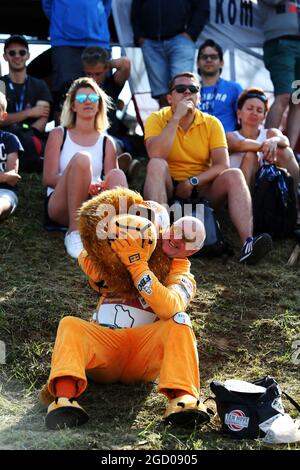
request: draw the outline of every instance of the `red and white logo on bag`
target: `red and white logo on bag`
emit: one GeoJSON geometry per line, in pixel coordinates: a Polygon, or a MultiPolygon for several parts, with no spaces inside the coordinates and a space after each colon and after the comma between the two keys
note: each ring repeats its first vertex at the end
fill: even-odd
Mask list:
{"type": "Polygon", "coordinates": [[[239,410],[235,409],[237,410],[233,410],[229,413],[225,413],[225,423],[228,427],[231,430],[237,432],[235,431],[240,431],[244,428],[247,428],[249,424],[249,417],[247,417],[243,411],[239,410]]]}

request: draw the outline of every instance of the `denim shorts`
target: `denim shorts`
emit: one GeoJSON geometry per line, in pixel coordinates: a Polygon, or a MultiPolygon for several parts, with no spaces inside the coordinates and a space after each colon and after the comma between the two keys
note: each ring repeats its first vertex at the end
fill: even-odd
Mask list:
{"type": "Polygon", "coordinates": [[[296,87],[292,87],[293,82],[300,79],[300,41],[293,39],[281,38],[268,41],[264,44],[264,59],[265,67],[269,70],[274,88],[274,94],[277,95],[286,93],[291,94],[294,92],[296,87]]]}
{"type": "Polygon", "coordinates": [[[18,204],[18,198],[17,194],[13,191],[8,189],[0,188],[0,199],[4,199],[8,200],[10,204],[12,209],[11,208],[10,214],[14,212],[18,204]]]}
{"type": "Polygon", "coordinates": [[[161,41],[149,39],[145,39],[142,48],[143,56],[147,72],[151,90],[152,97],[156,98],[169,92],[168,84],[171,78],[175,76],[177,73],[186,72],[193,72],[195,64],[195,53],[196,47],[194,42],[183,35],[179,34],[169,39],[161,40],[161,41]]]}

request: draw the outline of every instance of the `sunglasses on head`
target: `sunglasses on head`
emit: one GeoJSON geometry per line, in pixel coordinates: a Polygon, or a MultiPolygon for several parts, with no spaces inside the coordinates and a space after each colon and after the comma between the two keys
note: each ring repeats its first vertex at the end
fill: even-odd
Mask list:
{"type": "Polygon", "coordinates": [[[75,101],[81,104],[85,102],[89,99],[89,101],[93,103],[97,103],[100,99],[99,95],[96,94],[96,93],[93,93],[89,94],[79,94],[75,96],[75,101]]]}
{"type": "Polygon", "coordinates": [[[176,85],[170,90],[171,92],[175,90],[178,93],[183,93],[187,90],[188,90],[193,94],[195,94],[199,92],[199,86],[193,85],[189,85],[179,84],[177,85],[176,85]]]}
{"type": "Polygon", "coordinates": [[[251,93],[247,93],[246,98],[246,99],[255,98],[259,99],[264,103],[265,103],[269,100],[268,99],[265,95],[253,92],[254,93],[249,92],[251,93]]]}
{"type": "Polygon", "coordinates": [[[89,60],[99,60],[104,63],[105,60],[105,62],[109,60],[108,56],[105,55],[98,52],[95,52],[90,54],[90,53],[85,55],[85,59],[86,58],[89,60]]]}
{"type": "Polygon", "coordinates": [[[25,49],[20,49],[22,50],[11,50],[7,51],[7,54],[12,57],[16,56],[18,54],[22,57],[23,57],[29,52],[25,49]]]}

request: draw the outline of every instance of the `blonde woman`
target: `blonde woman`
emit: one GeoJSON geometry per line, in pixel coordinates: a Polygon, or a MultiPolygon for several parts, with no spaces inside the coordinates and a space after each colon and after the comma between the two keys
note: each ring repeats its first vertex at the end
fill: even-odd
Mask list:
{"type": "Polygon", "coordinates": [[[111,189],[117,186],[128,187],[125,175],[117,166],[115,147],[110,137],[105,134],[105,130],[109,127],[107,116],[107,110],[109,103],[109,98],[92,79],[84,77],[76,80],[71,85],[64,103],[61,116],[61,125],[51,131],[46,145],[43,178],[43,182],[47,189],[47,205],[48,215],[51,220],[68,227],[64,242],[68,254],[72,257],[77,258],[83,249],[77,225],[77,211],[81,204],[90,197],[105,189],[111,189]]]}

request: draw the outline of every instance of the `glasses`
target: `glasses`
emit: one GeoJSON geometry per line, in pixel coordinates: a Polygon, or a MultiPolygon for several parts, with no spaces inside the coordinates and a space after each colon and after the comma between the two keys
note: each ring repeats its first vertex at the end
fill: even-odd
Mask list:
{"type": "Polygon", "coordinates": [[[83,62],[95,61],[99,61],[103,63],[104,65],[109,59],[109,55],[105,52],[96,52],[92,53],[87,53],[83,54],[82,58],[83,62]]]}
{"type": "Polygon", "coordinates": [[[18,51],[16,50],[11,50],[7,51],[7,54],[12,57],[16,56],[17,54],[21,56],[22,57],[23,57],[29,52],[25,49],[22,49],[18,51]]]}
{"type": "Polygon", "coordinates": [[[219,59],[219,55],[217,54],[201,54],[200,57],[200,59],[205,61],[209,59],[215,61],[219,59]]]}
{"type": "Polygon", "coordinates": [[[199,92],[200,87],[195,85],[189,85],[180,84],[176,85],[170,90],[171,92],[175,90],[178,93],[183,93],[187,90],[191,91],[190,92],[190,93],[195,94],[199,92]]]}
{"type": "Polygon", "coordinates": [[[92,93],[90,94],[79,94],[75,96],[75,101],[81,104],[87,101],[88,98],[91,103],[97,103],[100,99],[99,95],[95,94],[96,93],[92,93]]]}
{"type": "Polygon", "coordinates": [[[246,99],[255,98],[259,99],[264,103],[266,103],[268,100],[268,98],[264,95],[257,93],[250,93],[252,92],[248,93],[247,94],[245,97],[246,99]]]}

